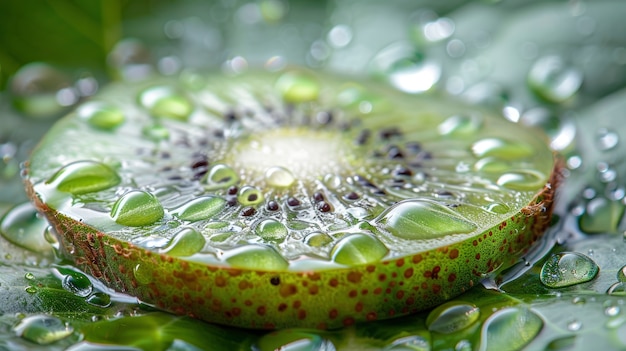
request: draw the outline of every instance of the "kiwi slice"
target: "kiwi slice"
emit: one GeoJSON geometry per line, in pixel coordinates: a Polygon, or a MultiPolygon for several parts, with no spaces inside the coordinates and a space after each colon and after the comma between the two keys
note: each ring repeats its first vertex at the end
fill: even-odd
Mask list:
{"type": "Polygon", "coordinates": [[[433,96],[409,96],[369,82],[294,69],[278,73],[259,71],[239,75],[193,74],[113,84],[55,125],[32,154],[24,179],[31,198],[58,233],[61,251],[73,259],[76,265],[107,285],[162,309],[219,323],[250,328],[314,327],[331,328],[401,315],[432,307],[469,289],[486,276],[515,262],[540,236],[548,224],[556,181],[555,160],[541,133],[514,124],[480,109],[433,96]]]}

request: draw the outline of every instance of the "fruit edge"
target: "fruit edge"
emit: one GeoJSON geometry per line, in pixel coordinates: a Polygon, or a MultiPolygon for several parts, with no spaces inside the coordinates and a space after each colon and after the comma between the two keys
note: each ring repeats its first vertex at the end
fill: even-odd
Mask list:
{"type": "Polygon", "coordinates": [[[351,325],[357,322],[385,319],[417,312],[440,304],[468,290],[488,275],[513,265],[541,236],[550,223],[555,191],[561,180],[562,162],[557,158],[550,180],[531,202],[517,214],[479,235],[457,243],[433,250],[359,266],[319,271],[285,271],[275,272],[206,265],[156,253],[113,238],[87,225],[67,217],[44,204],[37,196],[31,183],[26,182],[27,191],[35,205],[55,228],[64,252],[78,267],[115,290],[135,296],[143,302],[171,312],[221,324],[254,329],[271,329],[291,327],[330,329],[351,325]]]}

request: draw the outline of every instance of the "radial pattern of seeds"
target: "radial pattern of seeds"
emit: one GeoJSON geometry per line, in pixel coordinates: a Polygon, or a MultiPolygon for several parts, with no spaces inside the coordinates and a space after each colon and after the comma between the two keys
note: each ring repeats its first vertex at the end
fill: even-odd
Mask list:
{"type": "MultiPolygon", "coordinates": [[[[28,178],[39,200],[50,208],[134,247],[216,267],[261,271],[306,272],[340,269],[393,260],[469,241],[517,216],[548,182],[555,162],[541,137],[482,111],[429,97],[406,96],[349,79],[329,78],[296,71],[276,75],[263,72],[238,76],[189,76],[113,86],[89,103],[116,111],[110,124],[98,109],[83,109],[61,121],[32,156],[28,178]],[[85,114],[98,113],[97,118],[85,114]]],[[[289,286],[280,291],[285,296],[292,295],[289,286]]],[[[529,230],[522,225],[514,231],[529,230]]]]}

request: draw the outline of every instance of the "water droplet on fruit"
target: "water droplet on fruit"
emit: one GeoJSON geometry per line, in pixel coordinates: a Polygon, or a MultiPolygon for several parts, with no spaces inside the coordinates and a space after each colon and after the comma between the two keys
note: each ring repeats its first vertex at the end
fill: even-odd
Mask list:
{"type": "Polygon", "coordinates": [[[596,140],[597,145],[599,149],[603,151],[607,151],[613,149],[618,145],[619,141],[619,135],[614,131],[606,128],[602,128],[597,131],[596,140]]]}
{"type": "Polygon", "coordinates": [[[35,279],[35,277],[33,273],[29,272],[27,272],[24,277],[27,280],[31,280],[35,279]]]}
{"type": "Polygon", "coordinates": [[[441,135],[460,136],[465,136],[474,135],[481,129],[482,125],[482,120],[476,116],[456,115],[449,117],[445,120],[438,126],[438,130],[441,135]]]}
{"type": "Polygon", "coordinates": [[[471,147],[472,152],[478,157],[481,158],[491,156],[503,160],[513,160],[520,159],[532,156],[535,152],[531,146],[527,144],[519,142],[514,142],[498,138],[485,138],[487,139],[482,139],[474,143],[471,147]]]}
{"type": "Polygon", "coordinates": [[[302,329],[285,329],[281,330],[275,331],[260,337],[253,349],[260,351],[272,351],[276,350],[287,351],[336,351],[336,349],[332,342],[323,337],[314,331],[302,329]]]}
{"type": "Polygon", "coordinates": [[[401,238],[413,240],[418,239],[429,239],[438,238],[452,234],[460,234],[469,233],[473,231],[477,228],[475,224],[469,221],[459,214],[447,207],[431,201],[425,200],[405,200],[394,205],[382,213],[375,221],[376,225],[396,236],[401,238]]]}
{"type": "Polygon", "coordinates": [[[153,277],[153,273],[151,267],[147,264],[143,264],[141,263],[136,265],[133,269],[133,273],[136,280],[139,284],[148,284],[152,282],[153,277]]]}
{"type": "Polygon", "coordinates": [[[206,240],[204,236],[194,229],[190,227],[186,227],[177,232],[170,240],[167,246],[161,251],[166,254],[177,257],[190,256],[201,251],[204,247],[206,243],[206,240]]]}
{"type": "Polygon", "coordinates": [[[532,90],[540,97],[554,103],[561,103],[574,96],[582,85],[583,77],[582,73],[577,69],[568,65],[560,56],[546,56],[537,60],[529,72],[528,77],[528,82],[532,90]]]}
{"type": "Polygon", "coordinates": [[[191,200],[172,210],[171,211],[172,214],[182,220],[192,222],[213,218],[223,210],[227,206],[227,201],[221,197],[213,196],[201,196],[191,200]]]}
{"type": "Polygon", "coordinates": [[[288,234],[288,230],[285,225],[278,221],[273,219],[264,219],[256,225],[255,232],[257,235],[267,241],[279,243],[284,241],[288,234]]]}
{"type": "Polygon", "coordinates": [[[309,234],[304,238],[304,242],[308,245],[312,247],[322,247],[329,244],[333,241],[333,239],[329,234],[320,232],[314,232],[309,234]]]}
{"type": "Polygon", "coordinates": [[[537,336],[543,327],[543,320],[529,309],[513,307],[500,310],[491,315],[483,324],[481,332],[481,346],[480,350],[488,350],[509,351],[520,350],[537,336]]]}
{"type": "Polygon", "coordinates": [[[430,351],[432,348],[430,344],[429,340],[422,336],[418,335],[409,335],[411,336],[406,336],[396,339],[383,349],[385,351],[430,351]]]}
{"type": "Polygon", "coordinates": [[[115,170],[108,166],[102,163],[94,161],[77,161],[64,166],[48,179],[46,183],[54,186],[57,190],[77,195],[100,191],[113,187],[120,183],[121,179],[115,170]]]}
{"type": "Polygon", "coordinates": [[[14,326],[13,329],[17,336],[40,345],[47,345],[67,337],[73,333],[73,328],[59,319],[55,317],[44,315],[33,315],[20,320],[17,325],[14,326]]]}
{"type": "Polygon", "coordinates": [[[43,253],[50,251],[52,247],[44,240],[43,235],[48,225],[47,221],[40,216],[34,206],[29,203],[25,203],[14,207],[5,214],[0,220],[0,233],[7,241],[34,252],[43,253]]]}
{"type": "Polygon", "coordinates": [[[93,127],[106,130],[111,130],[121,125],[125,121],[125,117],[121,109],[113,105],[107,103],[96,101],[92,101],[84,104],[79,107],[76,112],[78,117],[86,121],[93,127]]]}
{"type": "Polygon", "coordinates": [[[574,252],[564,252],[562,253],[554,254],[550,256],[543,266],[540,275],[541,282],[546,286],[552,288],[558,288],[582,283],[590,281],[597,275],[599,268],[595,262],[588,257],[582,254],[574,252]]]}
{"type": "Polygon", "coordinates": [[[470,326],[476,322],[480,315],[479,309],[474,305],[459,301],[453,301],[439,306],[430,312],[426,320],[426,325],[429,330],[432,331],[445,334],[455,333],[470,326]]]}
{"type": "Polygon", "coordinates": [[[527,170],[520,170],[520,171],[504,173],[498,179],[496,183],[500,186],[510,189],[523,191],[526,190],[533,190],[541,188],[547,182],[547,177],[540,173],[535,171],[527,170]]]}
{"type": "Polygon", "coordinates": [[[343,237],[335,244],[330,253],[332,260],[340,264],[349,265],[356,265],[379,261],[387,255],[388,249],[380,240],[373,236],[365,233],[354,233],[343,237]]]}
{"type": "Polygon", "coordinates": [[[295,182],[295,178],[293,174],[287,169],[283,167],[275,166],[277,167],[272,167],[266,170],[265,175],[267,181],[269,185],[277,187],[289,187],[295,182]]]}
{"type": "Polygon", "coordinates": [[[281,93],[284,100],[288,102],[296,103],[312,101],[317,99],[320,91],[320,86],[318,81],[313,77],[303,72],[289,71],[280,76],[276,82],[276,88],[281,93]]]}
{"type": "Polygon", "coordinates": [[[151,125],[147,126],[142,129],[142,134],[147,138],[156,142],[169,139],[170,135],[169,130],[165,127],[156,123],[155,125],[151,125]]]}
{"type": "Polygon", "coordinates": [[[248,269],[274,271],[283,270],[287,268],[289,264],[273,247],[262,245],[245,245],[227,252],[224,256],[225,261],[234,267],[248,269]]]}
{"type": "Polygon", "coordinates": [[[135,190],[126,193],[116,201],[111,210],[111,216],[117,223],[128,226],[135,227],[149,225],[153,224],[162,218],[164,214],[163,207],[157,198],[153,195],[144,191],[135,190]]]}
{"type": "Polygon", "coordinates": [[[624,266],[618,270],[617,274],[617,278],[619,282],[626,282],[626,265],[624,266]]]}
{"type": "Polygon", "coordinates": [[[207,190],[224,189],[236,184],[239,180],[236,172],[230,167],[226,165],[222,164],[214,164],[211,168],[207,174],[205,180],[205,187],[207,190]]]}
{"type": "Polygon", "coordinates": [[[264,197],[262,192],[258,189],[254,187],[250,186],[245,186],[240,189],[238,196],[237,194],[237,199],[241,204],[245,206],[249,206],[256,205],[264,201],[264,197]]]}
{"type": "Polygon", "coordinates": [[[111,304],[111,299],[110,295],[107,294],[102,292],[97,292],[87,297],[86,302],[94,306],[100,307],[103,308],[109,307],[111,304]]]}
{"type": "Polygon", "coordinates": [[[159,118],[169,118],[182,121],[186,121],[193,110],[193,103],[183,94],[168,86],[155,86],[140,93],[139,100],[142,106],[147,109],[152,116],[159,118]]]}
{"type": "Polygon", "coordinates": [[[79,272],[74,271],[70,271],[62,278],[62,287],[66,290],[76,295],[76,296],[85,297],[92,293],[93,287],[88,277],[84,274],[79,272]]]}
{"type": "Polygon", "coordinates": [[[26,292],[30,294],[34,294],[37,293],[38,290],[37,289],[35,286],[28,286],[24,289],[25,291],[26,292]]]}

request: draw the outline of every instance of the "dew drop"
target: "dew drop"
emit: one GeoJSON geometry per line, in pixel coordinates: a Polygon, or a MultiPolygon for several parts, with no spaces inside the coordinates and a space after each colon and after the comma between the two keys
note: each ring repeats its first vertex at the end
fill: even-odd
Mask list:
{"type": "Polygon", "coordinates": [[[249,206],[256,205],[264,201],[264,197],[261,191],[255,187],[249,186],[245,186],[240,189],[238,196],[237,194],[237,199],[241,204],[245,206],[249,206]]]}
{"type": "Polygon", "coordinates": [[[315,350],[332,351],[336,351],[336,349],[332,342],[319,334],[312,330],[300,329],[284,329],[282,330],[275,331],[260,337],[253,349],[260,351],[272,351],[276,350],[287,351],[311,351],[315,350]]]}
{"type": "Polygon", "coordinates": [[[269,185],[277,187],[288,187],[292,185],[295,181],[295,177],[289,170],[278,166],[267,169],[265,173],[265,177],[269,185]]]}
{"type": "Polygon", "coordinates": [[[117,172],[110,167],[100,162],[84,160],[71,163],[61,168],[46,181],[46,184],[50,184],[60,191],[77,195],[100,191],[113,187],[120,183],[121,179],[117,172]]]}
{"type": "Polygon", "coordinates": [[[511,169],[511,163],[492,157],[486,157],[480,159],[475,163],[473,168],[477,171],[489,173],[502,173],[510,169],[511,169]]]}
{"type": "Polygon", "coordinates": [[[111,130],[121,125],[125,121],[125,117],[122,111],[118,107],[104,102],[96,101],[92,101],[84,104],[79,107],[76,112],[79,118],[86,121],[93,127],[105,130],[111,130]]]}
{"type": "Polygon", "coordinates": [[[103,308],[109,307],[111,304],[111,299],[110,295],[107,294],[102,292],[96,292],[87,297],[86,302],[94,306],[100,307],[103,308]]]}
{"type": "Polygon", "coordinates": [[[48,225],[47,221],[40,216],[32,204],[25,203],[14,207],[5,214],[0,220],[0,235],[10,242],[33,252],[37,252],[42,253],[49,252],[52,248],[48,242],[44,239],[44,233],[48,225]]]}
{"type": "Polygon", "coordinates": [[[543,320],[529,309],[512,307],[500,310],[491,315],[483,324],[481,332],[481,351],[489,351],[493,350],[502,351],[513,351],[520,350],[537,336],[543,327],[543,320]]]}
{"type": "Polygon", "coordinates": [[[201,251],[204,247],[206,243],[206,240],[204,236],[194,229],[190,227],[185,227],[176,233],[170,240],[166,247],[161,251],[169,255],[177,257],[190,256],[201,251]]]}
{"type": "Polygon", "coordinates": [[[482,119],[475,116],[457,115],[449,117],[441,123],[438,127],[438,131],[441,135],[460,136],[464,136],[475,135],[482,127],[482,119]]]}
{"type": "Polygon", "coordinates": [[[20,320],[17,325],[13,327],[13,329],[17,336],[40,345],[46,345],[63,339],[71,335],[74,331],[72,327],[59,319],[51,316],[43,315],[33,315],[20,320]]]}
{"type": "Polygon", "coordinates": [[[224,257],[225,261],[234,267],[248,269],[274,271],[286,269],[289,264],[282,255],[273,248],[269,246],[261,245],[245,245],[232,250],[226,253],[224,257]]]}
{"type": "Polygon", "coordinates": [[[31,280],[35,279],[35,277],[33,273],[29,272],[27,272],[24,277],[27,280],[31,280]]]}
{"type": "Polygon", "coordinates": [[[125,194],[116,201],[111,210],[111,216],[118,224],[134,227],[149,225],[153,224],[162,218],[164,214],[163,207],[157,198],[153,195],[144,191],[134,190],[125,194]]]}
{"type": "Polygon", "coordinates": [[[534,190],[542,188],[546,183],[547,177],[537,171],[527,170],[522,171],[510,172],[502,174],[498,179],[496,183],[498,185],[508,189],[524,191],[527,190],[534,190]]]}
{"type": "Polygon", "coordinates": [[[152,116],[159,118],[169,118],[182,121],[186,121],[193,110],[193,104],[185,95],[168,86],[156,86],[145,90],[139,94],[139,101],[143,107],[147,109],[152,116]]]}
{"type": "Polygon", "coordinates": [[[153,141],[158,142],[164,140],[168,140],[170,136],[169,130],[164,126],[157,124],[153,124],[155,125],[150,125],[143,128],[142,131],[143,136],[153,141]]]}
{"type": "Polygon", "coordinates": [[[35,286],[29,286],[24,289],[26,293],[33,294],[37,293],[38,290],[37,289],[35,286]]]}
{"type": "Polygon", "coordinates": [[[574,96],[582,85],[583,77],[582,73],[577,69],[570,66],[561,58],[557,56],[546,56],[537,60],[529,71],[528,78],[528,83],[533,91],[542,98],[554,103],[562,103],[574,96]]]}
{"type": "Polygon", "coordinates": [[[613,284],[608,288],[606,293],[609,295],[618,296],[622,296],[622,297],[626,296],[626,283],[625,283],[621,281],[613,284]]]}
{"type": "Polygon", "coordinates": [[[610,305],[606,307],[604,311],[604,314],[609,317],[614,317],[620,314],[621,310],[619,306],[611,305],[610,305]]]}
{"type": "Polygon", "coordinates": [[[480,315],[480,311],[475,305],[459,301],[453,301],[439,306],[430,312],[426,320],[426,325],[429,330],[440,333],[445,334],[455,333],[470,326],[476,322],[480,315]]]}
{"type": "Polygon", "coordinates": [[[355,233],[343,237],[335,244],[330,253],[332,260],[340,264],[353,266],[352,265],[364,264],[373,262],[377,262],[387,255],[388,249],[380,240],[373,236],[365,233],[355,233]]]}
{"type": "Polygon", "coordinates": [[[303,72],[294,71],[290,71],[281,75],[276,82],[276,87],[286,102],[297,103],[312,101],[317,99],[320,91],[320,86],[318,81],[316,81],[314,77],[303,72]]]}
{"type": "Polygon", "coordinates": [[[513,160],[520,159],[532,156],[535,152],[530,145],[520,142],[513,142],[498,138],[485,138],[487,139],[482,139],[474,143],[471,148],[474,155],[480,158],[489,156],[504,160],[513,160]]]}
{"type": "Polygon", "coordinates": [[[599,273],[599,268],[595,262],[588,257],[582,254],[574,252],[561,252],[563,253],[554,254],[550,256],[543,266],[540,275],[541,282],[546,286],[552,288],[557,288],[569,286],[591,281],[599,273]]]}
{"type": "Polygon", "coordinates": [[[460,234],[469,233],[475,230],[477,226],[447,207],[431,201],[425,200],[405,200],[394,205],[380,215],[374,222],[379,226],[397,237],[412,240],[439,238],[451,234],[460,234]]]}
{"type": "Polygon", "coordinates": [[[153,278],[153,273],[151,268],[148,264],[142,263],[136,265],[133,269],[133,274],[136,280],[139,284],[148,284],[152,282],[153,278]]]}
{"type": "Polygon", "coordinates": [[[333,239],[329,234],[320,232],[314,232],[309,234],[304,238],[304,242],[308,245],[312,247],[321,247],[325,246],[329,244],[333,241],[333,239]]]}
{"type": "Polygon", "coordinates": [[[578,331],[582,329],[582,324],[579,320],[575,319],[573,319],[567,323],[567,329],[570,331],[574,332],[578,331]]]}
{"type": "Polygon", "coordinates": [[[65,290],[70,292],[77,296],[81,297],[85,297],[92,293],[93,287],[92,283],[86,275],[82,273],[74,271],[68,271],[66,275],[62,278],[62,286],[65,290]]]}
{"type": "Polygon", "coordinates": [[[601,128],[596,135],[596,142],[599,149],[603,151],[607,151],[613,149],[617,146],[619,142],[619,138],[618,134],[614,131],[606,128],[601,128]]]}
{"type": "Polygon", "coordinates": [[[255,233],[266,241],[272,242],[279,243],[284,241],[288,234],[288,230],[285,225],[278,221],[273,219],[264,219],[258,223],[255,229],[255,233]]]}
{"type": "Polygon", "coordinates": [[[422,336],[418,335],[409,335],[411,336],[406,336],[396,339],[383,349],[385,351],[431,351],[431,345],[428,339],[422,336]]]}
{"type": "Polygon", "coordinates": [[[213,218],[223,210],[227,206],[227,201],[221,197],[213,196],[201,196],[191,200],[172,210],[171,211],[172,214],[182,220],[192,222],[213,218]]]}
{"type": "Polygon", "coordinates": [[[226,165],[222,164],[214,164],[208,172],[204,180],[206,190],[224,189],[236,184],[239,180],[237,173],[230,167],[226,165]]]}

